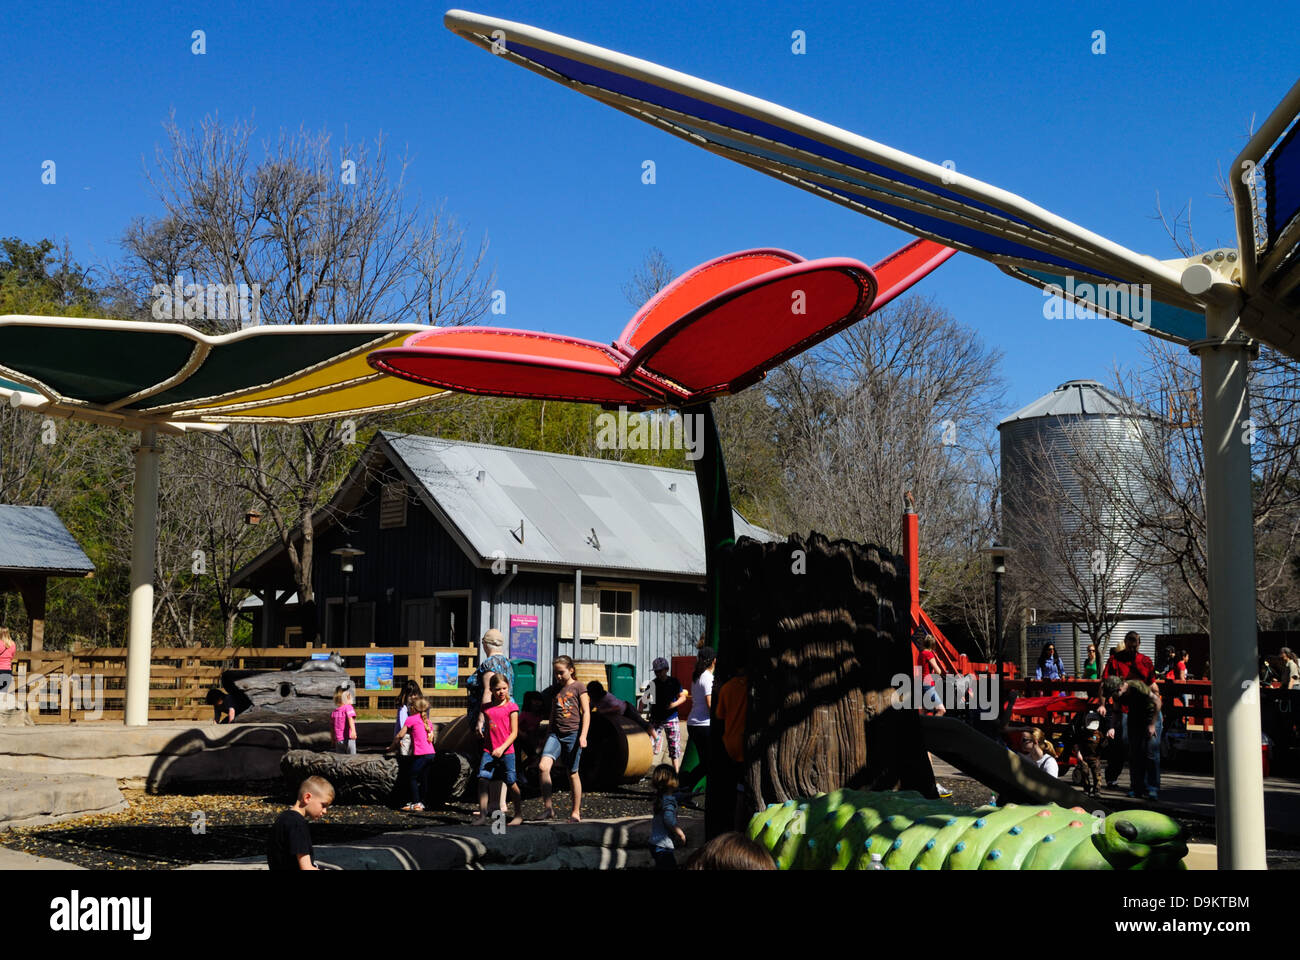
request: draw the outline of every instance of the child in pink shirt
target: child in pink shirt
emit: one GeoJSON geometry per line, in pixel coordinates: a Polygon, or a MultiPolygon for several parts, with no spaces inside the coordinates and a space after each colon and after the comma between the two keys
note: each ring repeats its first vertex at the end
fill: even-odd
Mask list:
{"type": "Polygon", "coordinates": [[[516,826],[522,823],[522,794],[516,778],[514,743],[519,733],[519,706],[509,699],[509,684],[502,675],[493,673],[490,682],[492,705],[484,710],[486,746],[481,756],[479,771],[479,816],[473,821],[474,825],[486,825],[490,783],[494,779],[504,780],[498,809],[505,812],[507,789],[514,805],[515,815],[508,825],[516,826]]]}
{"type": "Polygon", "coordinates": [[[431,742],[433,727],[427,716],[429,700],[421,695],[408,700],[409,713],[402,728],[398,732],[389,750],[399,750],[401,740],[409,729],[412,739],[412,762],[410,770],[410,783],[411,801],[401,809],[407,811],[423,811],[425,808],[422,802],[421,781],[426,767],[431,763],[436,752],[431,742]]]}
{"type": "Polygon", "coordinates": [[[336,706],[332,713],[334,737],[337,753],[356,755],[357,735],[355,721],[356,714],[353,704],[353,691],[340,687],[336,692],[334,700],[336,706]]]}

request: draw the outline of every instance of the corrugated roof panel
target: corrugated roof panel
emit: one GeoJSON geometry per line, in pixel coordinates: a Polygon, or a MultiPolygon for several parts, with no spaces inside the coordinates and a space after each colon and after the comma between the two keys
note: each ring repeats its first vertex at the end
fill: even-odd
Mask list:
{"type": "Polygon", "coordinates": [[[601,497],[607,495],[606,491],[585,464],[575,464],[573,469],[569,472],[568,477],[570,484],[577,493],[584,496],[594,496],[601,497]]]}
{"type": "Polygon", "coordinates": [[[54,511],[48,507],[13,505],[0,505],[0,570],[36,570],[94,572],[94,566],[54,511]]]}
{"type": "MultiPolygon", "coordinates": [[[[585,568],[704,575],[704,546],[696,481],[692,472],[470,443],[455,443],[434,438],[385,433],[384,438],[484,560],[500,549],[509,560],[585,568]],[[524,523],[524,543],[510,534],[524,523]],[[600,543],[599,551],[589,542],[593,527],[600,543]]],[[[771,533],[753,526],[735,514],[736,533],[770,541],[771,533]]]]}
{"type": "Polygon", "coordinates": [[[629,471],[626,475],[627,482],[635,488],[640,496],[648,502],[659,504],[673,505],[677,501],[667,492],[668,483],[650,471],[629,471]]]}

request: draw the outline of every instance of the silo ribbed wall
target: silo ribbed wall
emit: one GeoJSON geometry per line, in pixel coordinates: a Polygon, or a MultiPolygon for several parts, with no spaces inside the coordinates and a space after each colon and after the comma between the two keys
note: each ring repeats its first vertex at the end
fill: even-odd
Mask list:
{"type": "MultiPolygon", "coordinates": [[[[1147,412],[1136,417],[1089,413],[1089,391],[1095,390],[1093,408],[1111,406],[1118,398],[1096,385],[1073,383],[1059,387],[1079,391],[1075,404],[1086,412],[1061,415],[1023,416],[1026,412],[1053,406],[1050,394],[1000,425],[1004,541],[1013,549],[1012,563],[1040,563],[1048,573],[1065,579],[1065,561],[1032,539],[1036,517],[1051,516],[1053,523],[1069,524],[1078,513],[1097,518],[1114,529],[1118,556],[1106,556],[1107,569],[1122,584],[1137,576],[1133,591],[1121,612],[1121,622],[1112,633],[1111,644],[1117,643],[1127,630],[1136,629],[1142,637],[1142,652],[1153,655],[1154,634],[1169,631],[1167,596],[1158,570],[1143,559],[1144,553],[1130,534],[1135,517],[1122,506],[1127,503],[1141,505],[1141,514],[1160,511],[1143,477],[1153,445],[1137,431],[1142,430],[1150,437],[1160,426],[1147,412]],[[1105,452],[1107,481],[1125,488],[1111,501],[1102,500],[1099,516],[1086,506],[1087,496],[1072,463],[1077,450],[1105,452]],[[1055,478],[1054,486],[1067,499],[1056,503],[1042,503],[1045,494],[1040,485],[1044,474],[1055,478]],[[1041,461],[1036,467],[1029,462],[1031,456],[1041,461]]],[[[1070,562],[1082,573],[1088,573],[1093,557],[1090,549],[1078,549],[1070,562]]],[[[1073,650],[1057,648],[1069,671],[1074,673],[1073,650]]],[[[1050,602],[1039,599],[1040,623],[1050,602]]],[[[1106,542],[1096,545],[1109,555],[1106,542]]],[[[1086,635],[1080,649],[1086,649],[1086,635]]]]}

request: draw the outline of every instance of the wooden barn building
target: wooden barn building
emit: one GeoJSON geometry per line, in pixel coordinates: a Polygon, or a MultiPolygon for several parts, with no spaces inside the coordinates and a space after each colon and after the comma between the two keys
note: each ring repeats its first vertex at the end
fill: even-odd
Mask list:
{"type": "MultiPolygon", "coordinates": [[[[465,647],[474,654],[483,631],[494,626],[524,649],[508,649],[509,657],[534,660],[542,674],[556,655],[634,665],[639,682],[649,678],[653,659],[692,654],[704,627],[704,551],[698,494],[693,472],[381,431],[374,438],[329,505],[316,515],[314,579],[319,636],[326,647],[344,647],[344,580],[338,548],[360,550],[348,575],[348,645],[465,647]],[[581,606],[581,636],[573,637],[575,587],[581,606]],[[535,652],[526,646],[535,617],[535,652]]],[[[286,551],[277,544],[236,573],[235,585],[254,590],[255,644],[266,647],[292,644],[298,625],[293,580],[286,551]]],[[[735,515],[736,534],[770,541],[773,536],[735,515]]]]}

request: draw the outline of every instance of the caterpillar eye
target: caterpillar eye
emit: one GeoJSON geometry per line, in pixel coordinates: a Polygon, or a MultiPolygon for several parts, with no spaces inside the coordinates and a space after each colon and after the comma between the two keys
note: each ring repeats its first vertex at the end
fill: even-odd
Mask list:
{"type": "Polygon", "coordinates": [[[1122,820],[1117,823],[1115,827],[1117,833],[1126,840],[1132,841],[1136,841],[1138,836],[1138,828],[1131,822],[1122,820]]]}

